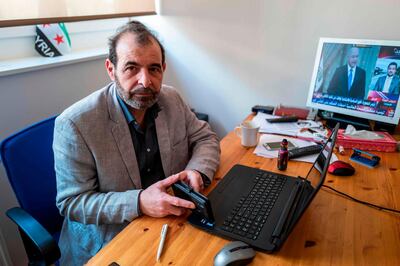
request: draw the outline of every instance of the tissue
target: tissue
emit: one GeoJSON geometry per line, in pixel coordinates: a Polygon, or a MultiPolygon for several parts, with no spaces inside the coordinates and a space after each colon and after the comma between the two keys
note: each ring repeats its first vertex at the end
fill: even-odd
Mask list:
{"type": "Polygon", "coordinates": [[[345,136],[356,138],[369,140],[380,139],[384,138],[384,136],[380,134],[371,131],[363,130],[356,130],[354,126],[350,125],[348,125],[345,130],[344,135],[347,135],[345,136]]]}

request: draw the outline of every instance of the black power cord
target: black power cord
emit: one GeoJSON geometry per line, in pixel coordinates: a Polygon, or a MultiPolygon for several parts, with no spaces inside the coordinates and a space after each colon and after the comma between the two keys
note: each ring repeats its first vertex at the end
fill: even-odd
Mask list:
{"type": "Polygon", "coordinates": [[[377,205],[364,201],[357,199],[347,194],[337,190],[327,185],[322,185],[322,187],[328,188],[341,195],[358,203],[366,205],[370,207],[375,208],[381,211],[384,210],[400,214],[400,210],[393,209],[377,205]]]}

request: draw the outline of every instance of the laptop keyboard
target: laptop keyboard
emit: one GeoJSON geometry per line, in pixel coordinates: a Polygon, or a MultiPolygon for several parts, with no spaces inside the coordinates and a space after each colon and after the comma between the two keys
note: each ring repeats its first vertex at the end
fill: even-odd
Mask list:
{"type": "Polygon", "coordinates": [[[221,229],[252,240],[256,240],[272,209],[284,185],[286,178],[277,175],[273,173],[268,173],[261,170],[256,176],[254,180],[254,186],[249,194],[241,198],[228,216],[224,221],[221,229]]]}

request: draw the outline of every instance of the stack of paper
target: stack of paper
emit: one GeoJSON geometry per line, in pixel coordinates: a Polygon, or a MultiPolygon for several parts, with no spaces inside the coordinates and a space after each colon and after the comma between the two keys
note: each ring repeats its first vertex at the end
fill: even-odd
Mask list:
{"type": "MultiPolygon", "coordinates": [[[[278,156],[278,150],[267,150],[263,145],[264,143],[271,142],[281,142],[284,138],[291,142],[297,147],[302,147],[309,146],[315,144],[314,142],[307,141],[295,138],[286,137],[282,136],[267,134],[262,134],[261,136],[258,144],[254,151],[255,154],[259,156],[270,158],[277,158],[278,156]]],[[[292,160],[294,160],[308,162],[314,162],[318,155],[319,154],[313,154],[315,155],[310,155],[299,157],[292,160]]]]}
{"type": "Polygon", "coordinates": [[[252,120],[260,127],[260,133],[280,134],[281,135],[291,136],[311,141],[322,142],[324,141],[327,135],[327,131],[324,129],[321,130],[321,124],[317,122],[310,120],[300,120],[297,122],[273,123],[269,123],[266,119],[271,118],[275,118],[276,116],[259,112],[252,120]],[[310,131],[303,129],[313,129],[310,131]]]}
{"type": "MultiPolygon", "coordinates": [[[[273,142],[281,142],[284,138],[291,142],[297,147],[304,147],[312,145],[316,143],[304,140],[303,140],[296,138],[287,137],[276,135],[266,134],[262,134],[261,136],[258,144],[254,151],[255,154],[259,156],[270,158],[277,158],[279,150],[268,150],[264,147],[264,143],[273,142]]],[[[309,155],[296,158],[291,160],[307,162],[314,163],[318,155],[318,152],[317,154],[309,155]]],[[[331,161],[332,162],[337,160],[336,154],[332,154],[331,161]]]]}

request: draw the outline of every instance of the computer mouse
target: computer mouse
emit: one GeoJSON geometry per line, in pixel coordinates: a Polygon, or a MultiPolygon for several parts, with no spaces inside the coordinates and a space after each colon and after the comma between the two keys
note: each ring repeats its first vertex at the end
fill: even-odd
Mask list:
{"type": "Polygon", "coordinates": [[[218,252],[214,258],[214,266],[218,266],[247,265],[252,261],[256,254],[252,247],[245,243],[240,241],[234,241],[227,244],[218,252]]]}
{"type": "Polygon", "coordinates": [[[353,166],[348,163],[343,161],[337,160],[329,165],[328,170],[329,173],[334,175],[343,176],[350,176],[354,174],[355,170],[353,166]]]}

